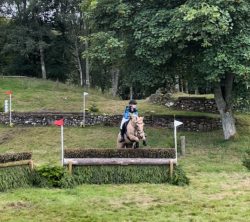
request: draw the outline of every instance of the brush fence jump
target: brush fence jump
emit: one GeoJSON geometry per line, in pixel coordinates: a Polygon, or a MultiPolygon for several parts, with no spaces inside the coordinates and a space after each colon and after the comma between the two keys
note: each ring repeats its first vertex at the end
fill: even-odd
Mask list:
{"type": "Polygon", "coordinates": [[[175,158],[175,149],[170,149],[162,148],[160,149],[79,149],[75,150],[69,149],[65,150],[65,157],[63,161],[64,165],[68,165],[70,175],[72,173],[72,169],[73,165],[80,166],[115,165],[127,166],[130,165],[169,165],[170,173],[171,178],[173,174],[173,165],[177,163],[177,158],[175,158]]]}
{"type": "Polygon", "coordinates": [[[34,165],[32,159],[32,153],[30,152],[22,152],[20,153],[10,153],[0,154],[0,168],[13,167],[18,166],[29,165],[30,169],[33,169],[34,165]]]}
{"type": "Polygon", "coordinates": [[[29,165],[30,169],[33,170],[34,166],[34,164],[32,160],[25,160],[23,161],[17,161],[4,163],[0,163],[0,168],[12,167],[19,166],[29,165]]]}

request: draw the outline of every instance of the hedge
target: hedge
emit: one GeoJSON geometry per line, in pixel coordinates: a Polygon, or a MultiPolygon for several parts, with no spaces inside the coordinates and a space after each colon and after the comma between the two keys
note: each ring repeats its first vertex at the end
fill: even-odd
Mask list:
{"type": "Polygon", "coordinates": [[[141,148],[137,149],[65,149],[64,153],[64,157],[67,158],[175,158],[175,149],[173,148],[148,149],[144,148],[141,148]]]}
{"type": "Polygon", "coordinates": [[[32,156],[32,153],[30,152],[23,152],[19,153],[11,153],[1,154],[0,157],[0,163],[4,163],[17,161],[26,160],[31,160],[32,156]]]}
{"type": "Polygon", "coordinates": [[[172,178],[170,178],[169,167],[163,165],[157,166],[121,166],[117,165],[115,166],[74,166],[73,171],[72,178],[75,184],[85,184],[83,183],[92,184],[108,184],[141,183],[168,183],[180,186],[189,184],[189,180],[180,166],[175,166],[174,169],[172,178]]]}
{"type": "Polygon", "coordinates": [[[28,165],[24,166],[19,166],[3,168],[0,168],[0,192],[15,188],[25,187],[29,187],[32,186],[33,182],[33,173],[30,169],[28,165]]]}

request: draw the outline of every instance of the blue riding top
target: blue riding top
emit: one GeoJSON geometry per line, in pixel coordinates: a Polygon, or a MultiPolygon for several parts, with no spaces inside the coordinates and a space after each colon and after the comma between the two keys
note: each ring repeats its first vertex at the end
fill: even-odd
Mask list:
{"type": "Polygon", "coordinates": [[[130,117],[130,114],[132,114],[136,116],[138,116],[138,110],[136,108],[132,110],[131,111],[131,107],[130,106],[126,106],[123,116],[123,118],[127,119],[128,121],[130,117]]]}

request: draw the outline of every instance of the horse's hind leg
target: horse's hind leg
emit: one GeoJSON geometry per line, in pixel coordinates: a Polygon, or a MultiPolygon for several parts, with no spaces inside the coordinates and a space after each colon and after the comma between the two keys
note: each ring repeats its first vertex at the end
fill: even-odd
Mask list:
{"type": "Polygon", "coordinates": [[[132,147],[134,149],[139,148],[139,142],[133,142],[132,147]]]}

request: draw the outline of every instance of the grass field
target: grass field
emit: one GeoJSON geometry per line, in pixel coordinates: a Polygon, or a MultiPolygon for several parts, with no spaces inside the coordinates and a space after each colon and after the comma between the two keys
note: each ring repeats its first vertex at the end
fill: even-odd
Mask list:
{"type": "MultiPolygon", "coordinates": [[[[191,180],[191,185],[184,187],[178,187],[165,184],[156,185],[150,184],[110,185],[84,185],[71,189],[19,189],[0,194],[0,221],[250,221],[249,207],[250,199],[250,173],[242,166],[241,159],[244,152],[250,145],[248,134],[250,127],[246,126],[239,129],[239,135],[234,141],[224,142],[220,130],[208,133],[192,133],[180,132],[178,136],[185,135],[187,139],[187,156],[178,160],[191,180]]],[[[1,127],[0,132],[1,136],[0,147],[1,152],[31,150],[34,155],[34,160],[37,165],[46,163],[59,164],[60,156],[59,129],[55,127],[27,128],[13,128],[1,127]]],[[[69,148],[106,147],[115,147],[117,128],[96,126],[84,128],[65,128],[65,146],[69,148]]],[[[172,131],[163,129],[147,128],[149,147],[173,147],[172,131]]]]}
{"type": "MultiPolygon", "coordinates": [[[[83,98],[82,96],[84,89],[78,86],[68,85],[57,82],[32,78],[0,78],[0,93],[2,102],[9,97],[3,93],[7,90],[13,90],[13,110],[19,112],[33,111],[38,112],[47,111],[70,112],[82,112],[83,106],[83,98]]],[[[96,105],[99,109],[99,113],[104,114],[122,114],[126,105],[128,104],[128,101],[123,101],[118,98],[113,98],[109,93],[103,94],[99,91],[90,89],[88,90],[89,94],[86,98],[86,108],[90,108],[92,105],[96,105]]],[[[147,102],[147,100],[138,100],[138,107],[141,115],[152,114],[187,115],[198,116],[196,115],[218,116],[214,114],[207,114],[194,112],[176,111],[169,109],[166,107],[158,105],[153,105],[147,102]]]]}
{"type": "MultiPolygon", "coordinates": [[[[179,132],[178,136],[185,135],[187,143],[187,155],[179,159],[179,163],[185,171],[191,181],[189,186],[179,187],[166,184],[151,184],[103,185],[82,185],[72,189],[42,189],[36,188],[12,190],[4,193],[0,193],[0,221],[24,222],[35,221],[61,221],[65,222],[82,221],[157,221],[177,221],[184,222],[188,221],[207,222],[232,221],[246,222],[250,221],[250,172],[243,167],[241,161],[245,151],[250,148],[250,115],[238,115],[238,136],[233,140],[225,142],[221,130],[203,133],[198,132],[179,132]]],[[[0,79],[1,91],[8,90],[9,83],[13,87],[15,104],[13,108],[22,111],[37,111],[41,109],[72,111],[78,111],[76,106],[80,107],[82,89],[68,87],[62,84],[47,82],[33,80],[27,81],[20,79],[18,83],[7,79],[0,79]],[[67,94],[70,99],[66,100],[71,102],[60,103],[67,94]],[[57,100],[53,98],[53,86],[56,90],[57,100]],[[44,104],[44,108],[40,108],[39,101],[44,104]],[[40,95],[35,102],[33,97],[39,95],[40,89],[40,95]],[[22,101],[26,101],[29,106],[24,106],[22,101]],[[69,110],[64,110],[66,106],[69,110]]],[[[12,128],[0,126],[0,152],[32,151],[35,164],[39,165],[47,163],[60,164],[60,129],[56,127],[16,127],[12,128]]],[[[94,126],[94,127],[79,128],[65,127],[65,148],[108,148],[115,147],[115,142],[119,127],[111,127],[94,126]]],[[[173,131],[160,128],[146,128],[148,139],[148,147],[173,147],[173,131]]],[[[106,104],[113,104],[107,96],[103,96],[97,92],[92,92],[93,96],[88,100],[96,102],[103,112],[120,112],[126,102],[117,100],[112,100],[117,106],[116,110],[111,109],[106,104]]],[[[173,112],[160,106],[156,108],[142,100],[139,106],[146,111],[146,106],[151,110],[161,113],[173,112]]]]}

